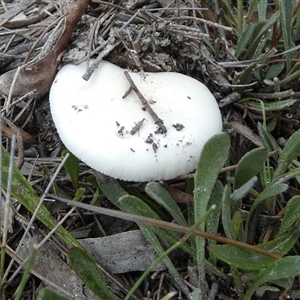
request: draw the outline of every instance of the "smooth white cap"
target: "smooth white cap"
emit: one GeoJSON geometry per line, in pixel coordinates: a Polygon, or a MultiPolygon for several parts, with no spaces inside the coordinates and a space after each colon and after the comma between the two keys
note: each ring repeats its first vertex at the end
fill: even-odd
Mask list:
{"type": "Polygon", "coordinates": [[[135,84],[157,114],[163,121],[167,129],[167,134],[154,133],[158,128],[148,112],[143,110],[143,105],[133,90],[126,98],[122,98],[130,86],[124,74],[124,70],[106,61],[102,61],[88,82],[82,79],[86,67],[85,63],[78,65],[65,65],[58,73],[50,90],[50,101],[52,116],[62,141],[71,152],[88,165],[96,170],[112,177],[130,181],[146,181],[164,179],[171,179],[194,170],[204,144],[208,139],[222,130],[222,122],[220,112],[214,96],[202,83],[190,77],[177,73],[145,73],[146,79],[137,73],[128,72],[135,84]],[[144,118],[141,126],[133,135],[129,132],[144,118]]]}

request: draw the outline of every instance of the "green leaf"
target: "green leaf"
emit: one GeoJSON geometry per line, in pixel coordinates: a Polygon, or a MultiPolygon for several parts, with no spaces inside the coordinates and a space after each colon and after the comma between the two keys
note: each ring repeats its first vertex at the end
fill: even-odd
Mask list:
{"type": "MultiPolygon", "coordinates": [[[[288,100],[284,100],[272,102],[264,102],[264,110],[267,111],[279,111],[288,109],[288,108],[293,105],[298,101],[295,99],[286,99],[288,100]]],[[[255,101],[253,101],[249,100],[248,102],[247,100],[247,105],[250,107],[261,110],[261,104],[255,101]]]]}
{"type": "MultiPolygon", "coordinates": [[[[133,196],[127,195],[123,195],[117,202],[117,206],[121,208],[123,211],[152,218],[160,219],[153,211],[150,207],[138,198],[133,196]]],[[[169,231],[159,228],[150,225],[138,224],[147,239],[152,245],[159,256],[163,254],[165,251],[156,235],[156,234],[166,240],[170,240],[170,237],[173,237],[173,244],[177,243],[179,238],[174,234],[169,231]]],[[[163,258],[163,261],[166,265],[170,273],[171,273],[175,280],[182,289],[182,290],[186,290],[185,284],[183,284],[182,278],[168,256],[163,258]]],[[[182,247],[187,247],[187,245],[182,245],[182,247]]],[[[188,253],[191,252],[186,248],[188,253]]]]}
{"type": "Polygon", "coordinates": [[[250,3],[250,5],[247,12],[246,23],[249,23],[252,19],[253,14],[257,9],[258,4],[260,0],[253,0],[251,1],[250,1],[249,5],[250,3]]]}
{"type": "Polygon", "coordinates": [[[244,51],[246,47],[250,41],[252,37],[253,32],[255,27],[253,24],[250,24],[246,25],[243,31],[238,40],[235,55],[238,59],[241,54],[243,50],[244,51]]]}
{"type": "MultiPolygon", "coordinates": [[[[34,213],[34,212],[40,201],[40,199],[33,188],[30,184],[22,174],[18,168],[14,164],[13,171],[11,191],[12,196],[19,201],[29,212],[34,213]]],[[[37,219],[41,221],[45,226],[51,230],[55,227],[57,223],[52,219],[49,211],[43,204],[39,210],[37,214],[37,219]]],[[[2,185],[4,189],[7,189],[8,172],[10,159],[9,155],[3,146],[2,148],[2,185]]],[[[66,230],[61,226],[56,230],[56,234],[68,245],[71,246],[76,246],[81,247],[80,243],[66,230]]]]}
{"type": "Polygon", "coordinates": [[[232,229],[231,210],[232,208],[230,196],[231,191],[230,186],[228,183],[227,185],[225,185],[224,191],[222,199],[222,223],[226,237],[233,239],[235,239],[235,236],[232,229]]]}
{"type": "MultiPolygon", "coordinates": [[[[207,205],[220,170],[224,165],[228,158],[230,145],[229,137],[225,134],[218,134],[209,139],[204,146],[198,163],[195,178],[194,201],[195,222],[201,219],[205,214],[207,209],[207,205]]],[[[202,280],[205,275],[204,269],[205,267],[205,239],[196,236],[197,263],[199,274],[199,280],[202,280]]],[[[204,221],[199,227],[200,230],[204,231],[205,227],[204,221]]]]}
{"type": "Polygon", "coordinates": [[[262,36],[266,34],[269,28],[275,24],[279,18],[280,17],[280,13],[281,12],[277,11],[265,22],[258,22],[256,25],[258,33],[253,34],[254,38],[254,39],[251,43],[246,53],[245,57],[248,58],[252,58],[255,51],[262,38],[262,36]]]}
{"type": "Polygon", "coordinates": [[[257,177],[255,176],[254,176],[231,194],[230,196],[231,200],[236,201],[241,200],[252,188],[257,181],[257,177]]]}
{"type": "Polygon", "coordinates": [[[79,201],[80,199],[84,194],[86,190],[85,188],[80,188],[76,190],[75,195],[73,199],[75,201],[79,201]]]}
{"type": "Polygon", "coordinates": [[[69,299],[57,293],[51,289],[47,288],[43,288],[39,293],[37,300],[69,300],[69,299]]]}
{"type": "MultiPolygon", "coordinates": [[[[230,143],[229,138],[226,134],[218,134],[209,139],[205,145],[202,151],[197,167],[195,178],[195,187],[194,192],[195,200],[195,219],[198,220],[206,213],[207,205],[220,170],[224,165],[227,159],[228,159],[230,143]]],[[[204,229],[204,225],[200,228],[204,229]]]]}
{"type": "MultiPolygon", "coordinates": [[[[158,215],[145,203],[140,199],[134,196],[128,195],[119,198],[117,205],[122,211],[151,218],[156,219],[160,219],[158,215]]],[[[139,226],[150,230],[152,235],[154,233],[163,239],[171,244],[175,244],[178,240],[178,235],[165,229],[153,226],[138,224],[139,226]]],[[[186,244],[183,244],[181,247],[183,250],[193,256],[195,255],[194,251],[186,244]]]]}
{"type": "Polygon", "coordinates": [[[67,161],[65,162],[64,167],[71,179],[72,184],[75,191],[79,188],[79,161],[77,157],[67,150],[63,150],[62,153],[62,157],[63,157],[68,153],[69,153],[69,157],[67,161]]]}
{"type": "Polygon", "coordinates": [[[263,144],[269,151],[273,151],[277,149],[279,149],[279,147],[276,141],[270,133],[266,130],[263,125],[259,123],[258,126],[258,130],[260,138],[261,137],[263,144]]]}
{"type": "Polygon", "coordinates": [[[259,286],[267,282],[273,282],[287,289],[290,288],[295,276],[299,275],[300,271],[300,256],[288,256],[274,262],[267,267],[263,269],[257,274],[256,279],[252,283],[252,284],[245,294],[244,300],[250,300],[252,295],[259,286]]]}
{"type": "Polygon", "coordinates": [[[159,204],[167,210],[173,217],[176,222],[181,225],[186,226],[187,226],[187,223],[180,209],[177,204],[168,192],[167,190],[162,187],[159,183],[155,182],[150,182],[146,185],[145,190],[145,192],[153,199],[159,204]]]}
{"type": "Polygon", "coordinates": [[[280,73],[284,70],[285,66],[285,64],[284,62],[280,62],[271,66],[268,70],[265,76],[265,79],[268,79],[273,81],[274,78],[280,75],[280,73]]]}
{"type": "Polygon", "coordinates": [[[261,170],[260,175],[260,182],[263,188],[265,188],[269,185],[272,180],[272,179],[274,176],[274,169],[275,168],[266,166],[261,170]]]}
{"type": "Polygon", "coordinates": [[[193,288],[193,290],[190,294],[190,300],[197,300],[202,299],[202,297],[201,290],[198,288],[193,288]]]}
{"type": "Polygon", "coordinates": [[[234,239],[238,239],[237,238],[241,230],[241,226],[243,222],[243,215],[241,211],[240,210],[236,210],[233,215],[232,218],[232,230],[234,237],[234,239]]]}
{"type": "Polygon", "coordinates": [[[257,3],[257,7],[258,13],[259,21],[266,21],[267,10],[268,2],[266,1],[259,1],[258,5],[257,3]]]}
{"type": "MultiPolygon", "coordinates": [[[[245,270],[258,270],[271,264],[275,261],[275,259],[259,253],[229,245],[211,245],[209,249],[210,249],[217,258],[227,263],[232,266],[245,270]]],[[[294,245],[300,236],[300,232],[296,231],[287,233],[269,242],[257,245],[257,247],[282,256],[286,254],[294,245]]]]}
{"type": "Polygon", "coordinates": [[[267,156],[268,152],[266,148],[260,147],[261,148],[256,148],[250,151],[242,157],[237,166],[236,173],[235,171],[234,188],[237,189],[239,188],[260,172],[264,165],[267,159],[267,156]]]}
{"type": "Polygon", "coordinates": [[[217,180],[215,185],[212,191],[211,196],[208,203],[208,207],[211,207],[212,205],[216,205],[216,209],[211,213],[206,221],[206,231],[212,233],[217,234],[219,226],[219,222],[222,205],[222,199],[224,191],[223,185],[222,185],[220,181],[217,180]]]}
{"type": "MultiPolygon", "coordinates": [[[[280,3],[280,7],[281,21],[283,32],[283,37],[285,48],[285,50],[289,50],[292,46],[292,22],[293,24],[292,18],[293,10],[295,6],[295,1],[291,0],[287,1],[281,1],[280,3]]],[[[291,57],[292,59],[291,53],[287,53],[286,56],[286,72],[288,72],[291,68],[291,57]]]]}
{"type": "MultiPolygon", "coordinates": [[[[216,234],[218,233],[220,216],[221,215],[222,201],[224,190],[223,186],[220,181],[217,180],[215,185],[212,191],[211,196],[209,200],[208,207],[210,207],[213,205],[217,206],[216,207],[209,216],[206,221],[206,231],[211,233],[216,234]]],[[[216,258],[212,256],[210,256],[210,262],[214,264],[215,266],[216,262],[216,258]]],[[[208,240],[208,244],[214,244],[217,242],[213,240],[208,240]]]]}
{"type": "Polygon", "coordinates": [[[259,204],[266,200],[271,198],[281,193],[282,193],[288,189],[288,185],[286,184],[277,184],[269,186],[262,191],[255,200],[253,204],[252,204],[248,215],[246,221],[246,227],[245,225],[246,230],[246,234],[247,234],[250,221],[253,213],[259,204]]]}
{"type": "Polygon", "coordinates": [[[279,176],[285,173],[292,161],[300,152],[300,129],[294,133],[289,139],[286,144],[283,150],[281,151],[279,156],[277,169],[275,170],[274,177],[274,181],[279,176]]]}
{"type": "Polygon", "coordinates": [[[123,196],[128,195],[128,194],[120,185],[115,179],[103,180],[97,177],[95,177],[95,178],[100,189],[107,198],[115,205],[117,205],[118,199],[123,196]]]}
{"type": "Polygon", "coordinates": [[[115,297],[108,287],[103,275],[92,256],[86,251],[80,248],[75,247],[71,249],[68,253],[68,258],[71,266],[78,276],[89,289],[102,300],[109,300],[116,299],[115,297]]]}
{"type": "Polygon", "coordinates": [[[277,232],[277,236],[279,236],[288,231],[289,231],[295,222],[300,219],[300,196],[294,196],[288,201],[285,209],[285,213],[283,217],[281,225],[278,234],[277,232]]]}

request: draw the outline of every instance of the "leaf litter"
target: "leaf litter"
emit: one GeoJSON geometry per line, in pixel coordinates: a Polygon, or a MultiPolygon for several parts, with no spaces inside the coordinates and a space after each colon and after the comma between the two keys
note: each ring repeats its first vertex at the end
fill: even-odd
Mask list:
{"type": "MultiPolygon", "coordinates": [[[[153,72],[174,71],[189,75],[205,83],[215,95],[220,104],[224,120],[231,125],[229,132],[232,140],[231,164],[236,164],[242,156],[255,146],[265,145],[268,136],[258,133],[257,124],[265,121],[260,109],[246,102],[235,103],[242,98],[248,97],[264,99],[269,96],[281,101],[283,92],[287,91],[288,105],[277,111],[265,111],[270,132],[284,144],[293,132],[299,128],[299,119],[298,84],[291,78],[282,78],[282,85],[268,74],[265,82],[263,76],[276,60],[282,62],[280,54],[285,52],[276,44],[276,37],[272,37],[273,46],[278,46],[280,53],[264,56],[257,44],[255,58],[240,56],[238,61],[233,55],[237,43],[233,20],[210,1],[201,1],[202,6],[196,1],[129,1],[120,1],[116,4],[99,0],[91,1],[79,1],[41,2],[24,0],[10,2],[1,7],[0,23],[2,27],[0,33],[0,92],[2,96],[2,117],[3,143],[9,150],[12,134],[17,135],[19,144],[17,156],[18,167],[28,166],[24,174],[28,177],[37,194],[41,194],[60,159],[58,155],[64,147],[59,140],[50,116],[47,94],[55,75],[61,64],[88,61],[91,56],[99,61],[104,58],[122,67],[153,72]],[[134,62],[127,50],[134,51],[138,55],[139,63],[134,62]],[[283,86],[285,82],[291,84],[283,86]]],[[[81,218],[75,215],[64,225],[69,229],[81,227],[84,238],[92,239],[104,234],[116,234],[136,227],[131,222],[118,223],[111,219],[85,214],[81,218]]],[[[68,174],[61,172],[57,179],[57,192],[74,195],[68,174]]],[[[85,179],[94,172],[80,163],[80,182],[89,192],[85,195],[88,199],[92,197],[91,186],[85,179]]],[[[167,182],[169,186],[183,194],[184,191],[183,175],[180,180],[167,182]]],[[[65,262],[59,262],[55,257],[45,255],[38,266],[51,262],[67,267],[65,262]]],[[[16,217],[15,224],[10,223],[15,232],[22,231],[22,222],[16,217]]],[[[85,76],[88,80],[97,64],[88,66],[85,76]]],[[[52,216],[59,219],[66,206],[61,206],[52,216]]],[[[11,245],[16,245],[18,238],[11,233],[11,245]]],[[[15,205],[20,214],[26,219],[26,215],[19,206],[15,205]]],[[[45,247],[49,253],[55,254],[51,245],[45,247]]],[[[101,204],[113,207],[105,198],[101,204]]],[[[292,194],[297,192],[297,185],[288,192],[292,194]]],[[[234,298],[232,294],[221,289],[223,294],[234,298]]],[[[144,188],[142,183],[137,189],[143,194],[144,188]]],[[[227,1],[234,9],[235,1],[227,1]]],[[[276,75],[280,77],[282,70],[281,66],[276,75]]],[[[270,224],[261,224],[265,230],[270,224]]],[[[33,239],[37,235],[32,231],[33,239]]],[[[244,205],[249,205],[249,198],[244,205]]],[[[271,5],[270,12],[275,8],[271,5]]],[[[297,47],[290,50],[298,51],[297,47]]],[[[8,288],[8,294],[13,292],[8,288]]]]}

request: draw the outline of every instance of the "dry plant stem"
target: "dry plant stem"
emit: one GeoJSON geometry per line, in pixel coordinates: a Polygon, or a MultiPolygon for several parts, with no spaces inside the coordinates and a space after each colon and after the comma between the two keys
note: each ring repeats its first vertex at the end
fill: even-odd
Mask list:
{"type": "MultiPolygon", "coordinates": [[[[70,0],[65,7],[65,14],[66,14],[63,31],[59,37],[53,49],[45,56],[41,59],[23,68],[19,72],[19,76],[17,76],[16,84],[13,90],[13,96],[16,97],[27,93],[36,90],[35,97],[38,97],[46,93],[49,89],[55,77],[60,55],[65,48],[74,30],[82,15],[85,11],[88,5],[88,0],[70,0]]],[[[9,94],[11,84],[15,76],[16,70],[14,69],[3,74],[0,78],[0,89],[2,93],[6,95],[9,94]]]]}
{"type": "Polygon", "coordinates": [[[120,11],[124,11],[132,15],[136,14],[132,10],[125,8],[127,7],[120,6],[116,4],[110,2],[98,0],[92,0],[93,3],[96,3],[104,5],[113,7],[122,10],[120,11]]]}
{"type": "Polygon", "coordinates": [[[32,91],[28,93],[14,101],[9,105],[4,106],[0,111],[3,112],[5,112],[7,110],[9,111],[11,109],[19,103],[23,101],[25,101],[32,98],[34,95],[34,91],[32,91]]]}
{"type": "Polygon", "coordinates": [[[134,63],[141,73],[143,77],[144,80],[146,77],[143,69],[142,64],[139,58],[133,42],[129,32],[127,32],[128,35],[130,39],[133,49],[133,51],[130,49],[128,47],[121,36],[118,31],[115,31],[121,41],[127,52],[133,61],[134,63]]]}
{"type": "Polygon", "coordinates": [[[291,89],[288,90],[279,92],[271,93],[247,93],[243,96],[249,97],[263,99],[280,99],[293,97],[295,94],[295,92],[291,89]]]}
{"type": "Polygon", "coordinates": [[[37,14],[32,16],[33,17],[30,16],[25,19],[16,20],[12,20],[6,23],[5,26],[7,28],[11,29],[28,27],[28,26],[38,22],[42,20],[48,16],[52,16],[51,13],[55,11],[55,6],[50,3],[42,10],[37,14]]]}
{"type": "Polygon", "coordinates": [[[40,42],[51,28],[57,23],[58,23],[58,27],[57,25],[58,28],[60,24],[61,26],[62,19],[66,16],[64,15],[57,19],[48,26],[38,38],[33,44],[31,48],[27,54],[25,59],[24,62],[25,63],[27,63],[29,59],[33,52],[39,44],[40,42]]]}
{"type": "MultiPolygon", "coordinates": [[[[58,175],[64,164],[67,159],[68,159],[69,155],[68,153],[67,153],[55,172],[41,198],[40,197],[40,201],[37,206],[34,213],[33,214],[23,235],[21,239],[15,252],[17,254],[21,247],[24,240],[28,234],[29,230],[31,229],[32,225],[36,218],[36,216],[45,199],[47,193],[48,193],[54,182],[54,181],[58,175]]],[[[3,277],[4,279],[4,281],[7,277],[13,264],[14,260],[13,258],[7,268],[5,273],[3,277]]],[[[13,158],[11,161],[13,162],[13,158]]]]}
{"type": "MultiPolygon", "coordinates": [[[[0,262],[0,277],[2,273],[3,274],[4,269],[5,255],[5,250],[7,242],[8,235],[9,219],[9,214],[11,202],[11,189],[13,174],[14,159],[14,155],[16,147],[16,137],[17,136],[13,135],[11,143],[10,159],[9,166],[7,182],[7,192],[6,194],[5,205],[3,223],[3,231],[1,247],[0,262]]],[[[2,283],[4,281],[2,277],[1,279],[2,283]]],[[[2,167],[2,159],[1,161],[1,169],[2,167]]],[[[1,284],[0,286],[0,292],[1,290],[1,284]]]]}
{"type": "Polygon", "coordinates": [[[184,16],[181,16],[177,17],[172,17],[167,20],[188,20],[197,21],[208,25],[208,26],[222,29],[226,31],[233,32],[235,30],[234,28],[225,26],[211,21],[200,18],[194,17],[184,16]]]}
{"type": "Polygon", "coordinates": [[[2,120],[1,124],[2,128],[2,131],[6,137],[11,138],[14,134],[21,137],[24,143],[34,144],[38,141],[34,137],[23,130],[17,127],[14,123],[7,119],[2,116],[2,120]],[[9,127],[6,126],[8,125],[9,127]]]}
{"type": "MultiPolygon", "coordinates": [[[[84,75],[81,77],[85,80],[88,81],[97,67],[104,56],[105,55],[101,55],[101,57],[97,58],[95,62],[90,66],[88,68],[84,75]]],[[[107,46],[115,37],[114,35],[111,35],[107,40],[98,47],[92,52],[91,52],[89,57],[86,57],[78,62],[78,64],[88,59],[93,55],[103,48],[107,46]]],[[[120,31],[124,30],[140,12],[140,10],[138,10],[119,30],[120,31]]],[[[116,44],[117,46],[119,42],[114,45],[115,48],[116,44]]],[[[109,53],[108,51],[107,55],[109,53]]]]}
{"type": "Polygon", "coordinates": [[[15,6],[10,10],[9,10],[1,16],[0,17],[0,26],[1,26],[16,16],[27,8],[34,4],[38,0],[22,0],[24,1],[19,1],[21,2],[17,5],[13,5],[15,6]]]}
{"type": "Polygon", "coordinates": [[[160,300],[161,299],[161,295],[163,284],[164,279],[165,275],[165,272],[163,272],[160,277],[159,284],[157,291],[157,293],[156,300],[160,300]]]}
{"type": "Polygon", "coordinates": [[[148,111],[155,123],[155,124],[159,126],[159,129],[154,133],[159,133],[166,134],[167,132],[167,130],[163,123],[162,119],[160,119],[151,107],[148,102],[138,89],[137,87],[131,78],[128,72],[126,71],[125,70],[124,74],[129,82],[131,87],[133,90],[137,95],[141,101],[146,110],[148,111]]]}
{"type": "Polygon", "coordinates": [[[11,84],[7,100],[5,101],[4,105],[6,108],[6,114],[8,114],[8,108],[10,105],[12,100],[14,88],[16,84],[17,79],[19,75],[21,68],[22,67],[18,67],[14,75],[13,80],[11,84]]]}
{"type": "MultiPolygon", "coordinates": [[[[117,211],[95,206],[69,200],[49,194],[47,196],[50,198],[61,201],[70,205],[72,205],[96,212],[102,214],[124,219],[138,223],[146,224],[184,233],[189,232],[190,228],[172,223],[168,222],[132,214],[126,213],[121,211],[117,211]]],[[[258,247],[224,237],[206,232],[198,230],[194,230],[192,234],[199,236],[203,238],[214,240],[218,242],[227,244],[256,252],[274,259],[279,259],[282,257],[280,255],[272,253],[258,247]]]]}

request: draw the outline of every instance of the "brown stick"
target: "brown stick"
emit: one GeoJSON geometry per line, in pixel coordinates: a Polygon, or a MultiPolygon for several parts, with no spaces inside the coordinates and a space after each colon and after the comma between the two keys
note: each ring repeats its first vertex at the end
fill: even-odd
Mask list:
{"type": "Polygon", "coordinates": [[[141,101],[146,110],[148,111],[155,123],[155,124],[159,126],[159,128],[155,133],[167,134],[167,130],[163,122],[154,111],[151,107],[148,102],[138,89],[127,71],[124,71],[124,74],[129,82],[132,88],[137,95],[141,101]]]}

